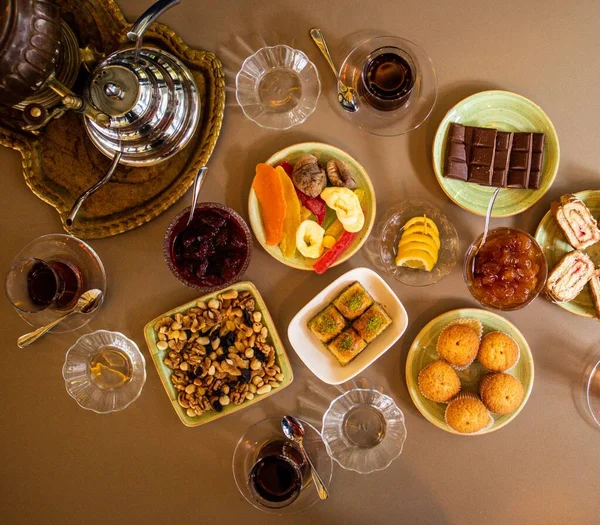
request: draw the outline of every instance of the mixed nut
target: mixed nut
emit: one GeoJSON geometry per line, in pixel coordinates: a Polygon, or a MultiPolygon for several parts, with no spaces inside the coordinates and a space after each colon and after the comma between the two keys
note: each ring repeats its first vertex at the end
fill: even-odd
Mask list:
{"type": "Polygon", "coordinates": [[[228,289],[207,302],[198,301],[195,306],[182,313],[160,319],[153,327],[158,336],[157,349],[168,352],[163,361],[172,371],[170,379],[178,393],[178,402],[190,418],[212,410],[221,411],[223,407],[232,403],[238,405],[259,395],[265,394],[278,387],[285,377],[277,363],[275,349],[267,343],[268,329],[262,322],[262,313],[255,309],[255,301],[250,292],[228,289]]]}

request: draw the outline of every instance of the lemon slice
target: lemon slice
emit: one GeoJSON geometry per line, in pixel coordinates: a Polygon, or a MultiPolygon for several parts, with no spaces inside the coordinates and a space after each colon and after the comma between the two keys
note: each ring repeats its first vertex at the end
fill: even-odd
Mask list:
{"type": "Polygon", "coordinates": [[[434,259],[425,251],[413,249],[415,250],[408,250],[401,255],[399,254],[396,258],[396,265],[406,267],[413,269],[418,269],[430,272],[432,271],[435,265],[434,259]]]}
{"type": "Polygon", "coordinates": [[[438,236],[428,228],[426,229],[424,225],[414,225],[409,228],[404,230],[401,240],[415,234],[425,235],[429,237],[433,240],[439,250],[440,246],[440,240],[438,236]]]}
{"type": "Polygon", "coordinates": [[[427,224],[427,229],[432,230],[439,238],[439,231],[437,226],[433,220],[424,216],[417,216],[408,220],[404,225],[404,229],[410,228],[410,227],[418,224],[423,225],[427,224]]]}
{"type": "Polygon", "coordinates": [[[434,238],[429,235],[418,233],[414,233],[416,234],[403,235],[397,247],[400,248],[403,246],[414,242],[419,243],[426,244],[436,251],[438,250],[438,245],[434,239],[434,238]]]}
{"type": "Polygon", "coordinates": [[[398,257],[404,256],[405,254],[414,250],[418,250],[422,251],[426,253],[433,259],[434,263],[437,263],[438,257],[438,251],[437,247],[427,244],[420,242],[410,242],[410,243],[399,246],[398,251],[398,257]]]}

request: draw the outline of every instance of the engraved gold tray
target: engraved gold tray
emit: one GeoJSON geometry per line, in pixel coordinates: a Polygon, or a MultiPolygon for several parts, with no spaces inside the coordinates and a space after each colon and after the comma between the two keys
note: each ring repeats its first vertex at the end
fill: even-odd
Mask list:
{"type": "MultiPolygon", "coordinates": [[[[176,202],[192,184],[197,169],[208,162],[219,135],[223,119],[225,100],[225,83],[222,65],[213,53],[193,49],[187,46],[173,30],[162,24],[153,24],[146,33],[144,42],[162,48],[180,58],[193,74],[201,101],[201,114],[198,128],[189,144],[180,152],[166,162],[151,167],[137,167],[119,166],[111,182],[100,189],[86,201],[71,229],[66,226],[65,219],[75,199],[104,175],[111,161],[95,148],[86,135],[81,114],[68,112],[59,119],[54,119],[37,135],[14,129],[6,122],[0,120],[0,144],[18,150],[22,156],[23,172],[27,184],[38,197],[58,210],[64,230],[80,238],[100,238],[115,235],[135,228],[155,218],[176,202]]],[[[126,32],[130,26],[114,0],[59,0],[61,15],[78,37],[80,46],[92,45],[96,50],[108,54],[126,42],[126,32]]],[[[76,85],[75,90],[80,89],[82,84],[76,85]]],[[[80,77],[85,73],[83,66],[80,77]]]]}

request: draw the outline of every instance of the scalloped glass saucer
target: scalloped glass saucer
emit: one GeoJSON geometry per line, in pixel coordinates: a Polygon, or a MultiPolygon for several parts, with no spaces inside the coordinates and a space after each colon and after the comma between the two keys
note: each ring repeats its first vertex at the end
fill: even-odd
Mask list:
{"type": "Polygon", "coordinates": [[[135,342],[118,332],[101,330],[81,336],[67,352],[63,369],[66,390],[82,408],[102,414],[123,410],[138,398],[146,381],[145,360],[135,342]]]}

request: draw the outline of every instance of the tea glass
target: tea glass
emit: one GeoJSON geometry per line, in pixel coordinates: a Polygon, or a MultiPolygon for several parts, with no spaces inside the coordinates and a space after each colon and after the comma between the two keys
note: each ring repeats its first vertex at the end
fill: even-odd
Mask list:
{"type": "MultiPolygon", "coordinates": [[[[61,234],[52,234],[39,237],[28,244],[17,254],[6,277],[5,284],[5,292],[18,314],[30,325],[37,328],[64,316],[66,310],[74,306],[80,294],[90,289],[99,289],[102,293],[100,303],[106,295],[106,277],[103,265],[98,255],[87,243],[73,236],[61,234]],[[55,293],[43,304],[36,304],[29,295],[28,278],[37,263],[48,267],[46,276],[49,280],[47,284],[56,287],[55,293]],[[65,277],[70,281],[77,280],[76,286],[72,281],[68,287],[72,295],[62,293],[65,289],[65,277]],[[67,270],[60,275],[60,269],[67,270]]],[[[70,316],[52,329],[53,333],[69,332],[85,326],[100,309],[96,307],[91,313],[70,316]]]]}
{"type": "MultiPolygon", "coordinates": [[[[250,427],[239,440],[234,451],[232,467],[234,478],[239,491],[249,503],[258,509],[268,513],[283,515],[290,514],[305,510],[320,501],[307,468],[298,460],[300,453],[296,445],[284,436],[281,426],[281,417],[270,417],[259,422],[250,427]],[[253,487],[251,476],[256,466],[265,456],[273,454],[275,448],[280,450],[275,455],[285,455],[292,464],[290,468],[299,470],[302,480],[302,485],[297,494],[293,494],[279,505],[275,503],[267,501],[259,495],[253,487]],[[284,446],[288,448],[285,452],[284,446]]],[[[318,430],[309,423],[301,420],[305,433],[303,444],[326,487],[330,486],[333,470],[333,463],[327,452],[326,447],[318,430]]]]}

